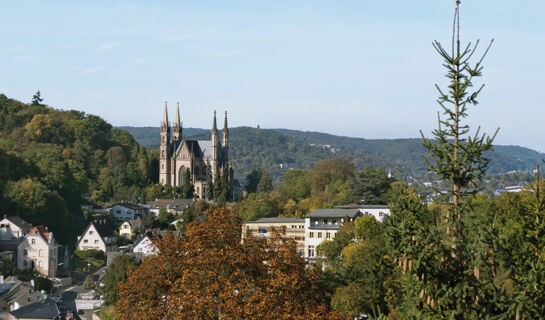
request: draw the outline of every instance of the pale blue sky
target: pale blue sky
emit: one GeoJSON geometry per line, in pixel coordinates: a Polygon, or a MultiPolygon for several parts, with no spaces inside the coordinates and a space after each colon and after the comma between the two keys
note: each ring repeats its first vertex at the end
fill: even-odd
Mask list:
{"type": "MultiPolygon", "coordinates": [[[[172,118],[176,101],[181,101],[184,126],[210,128],[213,109],[228,110],[230,124],[318,131],[365,138],[417,137],[419,128],[428,133],[436,124],[435,82],[444,81],[442,64],[431,45],[432,39],[449,42],[454,0],[267,1],[240,0],[227,1],[1,1],[2,17],[0,24],[0,93],[28,102],[36,90],[40,89],[47,104],[64,109],[77,109],[101,116],[115,125],[158,126],[162,116],[163,100],[168,99],[172,118]]],[[[545,108],[542,101],[545,49],[544,1],[468,0],[462,3],[462,39],[468,41],[480,38],[483,43],[496,38],[485,64],[483,81],[487,84],[480,98],[481,104],[470,112],[472,124],[480,124],[489,132],[501,126],[497,142],[503,144],[516,144],[545,151],[545,108]]]]}

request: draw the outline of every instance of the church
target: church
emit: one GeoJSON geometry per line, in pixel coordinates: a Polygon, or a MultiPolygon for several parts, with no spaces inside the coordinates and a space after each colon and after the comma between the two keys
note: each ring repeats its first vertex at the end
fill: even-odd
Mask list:
{"type": "Polygon", "coordinates": [[[225,112],[225,118],[221,138],[217,129],[216,112],[214,111],[213,123],[210,140],[188,140],[184,139],[179,104],[177,105],[175,121],[171,131],[170,124],[168,118],[167,104],[165,101],[165,107],[160,130],[160,145],[159,182],[164,185],[179,186],[183,185],[185,177],[185,173],[189,170],[191,181],[194,186],[195,194],[201,199],[206,198],[209,186],[207,181],[216,181],[216,177],[223,174],[225,170],[229,170],[228,155],[228,149],[229,131],[227,125],[227,112],[225,112]],[[211,180],[207,175],[211,174],[211,180]]]}

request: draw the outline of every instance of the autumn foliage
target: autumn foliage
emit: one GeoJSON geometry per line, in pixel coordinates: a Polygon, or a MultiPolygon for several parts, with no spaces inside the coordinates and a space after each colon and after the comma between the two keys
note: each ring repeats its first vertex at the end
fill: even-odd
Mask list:
{"type": "Polygon", "coordinates": [[[298,254],[292,241],[279,237],[271,241],[261,241],[250,237],[241,242],[241,223],[237,216],[224,209],[208,212],[205,221],[189,223],[184,238],[168,236],[156,243],[161,253],[145,260],[119,287],[119,297],[116,309],[120,319],[306,319],[344,319],[338,313],[330,311],[324,302],[322,290],[315,286],[316,272],[305,267],[305,262],[298,254]]]}

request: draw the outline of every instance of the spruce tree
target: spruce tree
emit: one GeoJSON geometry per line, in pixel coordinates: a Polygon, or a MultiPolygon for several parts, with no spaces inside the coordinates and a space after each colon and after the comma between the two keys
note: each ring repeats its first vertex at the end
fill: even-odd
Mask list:
{"type": "Polygon", "coordinates": [[[426,139],[422,133],[423,143],[427,150],[426,161],[430,170],[435,172],[441,179],[452,182],[451,202],[443,205],[445,213],[435,226],[417,229],[417,234],[406,243],[408,252],[414,252],[416,258],[407,275],[405,290],[406,298],[405,303],[407,317],[425,318],[472,319],[481,319],[503,314],[504,310],[499,301],[504,297],[494,283],[496,264],[494,244],[496,239],[494,225],[487,216],[482,216],[471,211],[471,196],[478,191],[476,184],[483,180],[489,161],[483,153],[492,150],[493,141],[497,132],[492,136],[480,133],[480,126],[472,135],[468,124],[464,121],[467,117],[469,108],[478,104],[477,98],[484,85],[474,89],[474,80],[482,75],[482,63],[493,41],[488,46],[475,63],[471,60],[477,51],[479,42],[462,46],[460,39],[460,0],[457,0],[454,17],[451,48],[447,51],[440,42],[434,41],[433,46],[444,61],[443,65],[447,70],[448,87],[445,91],[436,85],[439,95],[438,101],[443,114],[438,116],[438,128],[433,131],[434,140],[426,139]]]}

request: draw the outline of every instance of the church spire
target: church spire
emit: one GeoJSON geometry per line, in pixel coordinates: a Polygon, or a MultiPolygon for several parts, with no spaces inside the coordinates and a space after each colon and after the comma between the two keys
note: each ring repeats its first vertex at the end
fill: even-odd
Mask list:
{"type": "Polygon", "coordinates": [[[222,131],[223,139],[222,143],[225,148],[228,144],[228,138],[229,134],[227,116],[227,111],[225,111],[225,113],[224,126],[222,131]]]}
{"type": "Polygon", "coordinates": [[[216,114],[216,110],[214,110],[213,126],[212,131],[217,133],[217,127],[216,114]]]}
{"type": "Polygon", "coordinates": [[[167,102],[165,99],[165,103],[164,112],[162,125],[166,127],[168,127],[168,117],[167,106],[167,102]]]}
{"type": "Polygon", "coordinates": [[[181,103],[177,102],[176,116],[174,125],[173,130],[173,140],[176,141],[181,141],[182,139],[182,127],[180,119],[180,104],[181,103]]]}

